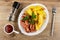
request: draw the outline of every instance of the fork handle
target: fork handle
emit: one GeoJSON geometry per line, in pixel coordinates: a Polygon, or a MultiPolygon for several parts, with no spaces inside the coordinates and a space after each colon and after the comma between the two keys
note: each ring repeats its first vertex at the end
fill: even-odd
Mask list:
{"type": "Polygon", "coordinates": [[[51,36],[53,36],[54,32],[54,23],[55,13],[53,13],[51,25],[51,36]]]}

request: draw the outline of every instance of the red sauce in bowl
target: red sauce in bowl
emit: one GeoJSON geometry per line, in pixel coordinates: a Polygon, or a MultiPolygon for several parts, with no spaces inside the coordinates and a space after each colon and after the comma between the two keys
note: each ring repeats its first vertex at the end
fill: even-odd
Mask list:
{"type": "Polygon", "coordinates": [[[6,25],[5,30],[7,33],[11,33],[13,31],[13,27],[10,25],[6,25]]]}

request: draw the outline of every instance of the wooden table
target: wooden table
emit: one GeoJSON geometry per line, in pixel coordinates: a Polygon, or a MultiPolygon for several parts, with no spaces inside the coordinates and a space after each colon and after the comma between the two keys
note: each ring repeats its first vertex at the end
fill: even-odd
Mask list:
{"type": "MultiPolygon", "coordinates": [[[[3,30],[5,24],[9,24],[10,23],[14,25],[16,31],[17,30],[17,31],[20,31],[18,27],[17,21],[16,22],[10,22],[8,21],[8,16],[9,16],[12,7],[12,4],[13,4],[14,0],[9,0],[9,1],[8,0],[0,0],[0,40],[60,40],[60,2],[58,2],[59,0],[57,0],[57,3],[56,0],[55,1],[46,1],[44,0],[43,1],[42,0],[40,1],[39,0],[37,1],[37,0],[34,1],[31,0],[31,1],[29,0],[29,1],[25,0],[23,1],[23,0],[17,0],[19,2],[21,3],[21,6],[19,10],[20,11],[21,7],[23,8],[28,5],[33,3],[42,3],[43,4],[46,5],[47,8],[48,8],[49,11],[49,22],[46,29],[41,34],[34,36],[31,37],[30,36],[26,36],[20,33],[20,34],[15,34],[15,33],[13,33],[14,34],[8,35],[4,33],[4,30],[3,30]],[[52,11],[52,7],[55,6],[57,10],[57,12],[55,17],[55,30],[54,30],[54,36],[52,37],[50,36],[50,29],[51,29],[51,17],[52,17],[52,12],[51,12],[52,11]]],[[[16,1],[16,0],[15,0],[16,1]]]]}

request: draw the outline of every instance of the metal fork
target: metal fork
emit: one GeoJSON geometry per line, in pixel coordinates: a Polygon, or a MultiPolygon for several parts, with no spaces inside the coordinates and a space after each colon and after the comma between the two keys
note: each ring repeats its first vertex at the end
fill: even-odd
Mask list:
{"type": "Polygon", "coordinates": [[[51,28],[51,36],[53,36],[54,32],[54,20],[56,12],[56,8],[54,6],[52,9],[52,17],[51,28]]]}

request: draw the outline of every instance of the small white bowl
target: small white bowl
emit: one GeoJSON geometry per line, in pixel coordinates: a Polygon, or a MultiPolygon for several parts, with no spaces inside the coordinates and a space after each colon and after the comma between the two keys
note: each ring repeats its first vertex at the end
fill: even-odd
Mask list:
{"type": "Polygon", "coordinates": [[[10,34],[12,34],[14,32],[18,34],[19,34],[19,32],[14,30],[14,26],[11,24],[6,24],[4,27],[4,32],[9,35],[10,34]],[[6,28],[7,25],[11,25],[13,29],[10,33],[7,33],[5,28],[6,28]]]}
{"type": "Polygon", "coordinates": [[[41,4],[32,4],[30,5],[29,5],[22,10],[18,18],[18,26],[22,34],[23,33],[25,35],[31,36],[36,35],[42,32],[46,27],[48,23],[49,17],[49,13],[45,5],[41,4]],[[24,29],[20,24],[20,20],[23,19],[21,17],[26,9],[30,7],[31,6],[35,6],[38,5],[44,7],[46,9],[44,10],[46,13],[46,19],[41,28],[39,28],[41,29],[37,31],[32,33],[27,33],[24,29]]]}

